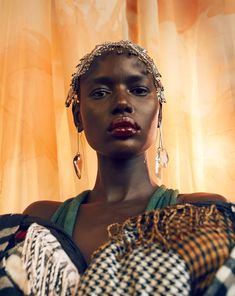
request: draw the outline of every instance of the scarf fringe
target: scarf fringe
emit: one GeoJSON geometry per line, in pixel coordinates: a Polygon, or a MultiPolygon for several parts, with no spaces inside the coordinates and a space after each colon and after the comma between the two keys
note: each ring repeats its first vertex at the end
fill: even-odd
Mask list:
{"type": "Polygon", "coordinates": [[[57,296],[76,295],[80,278],[80,276],[76,268],[61,246],[57,239],[51,234],[49,230],[42,226],[34,223],[29,227],[23,248],[22,256],[25,270],[26,270],[30,286],[30,295],[37,295],[57,296]]]}
{"type": "MultiPolygon", "coordinates": [[[[159,210],[154,210],[126,220],[123,224],[116,223],[112,224],[108,227],[108,231],[110,240],[117,241],[126,249],[125,254],[127,255],[137,246],[142,244],[157,243],[165,251],[169,250],[174,242],[178,239],[183,240],[190,232],[202,230],[202,225],[204,229],[211,227],[211,221],[218,229],[222,229],[226,228],[228,222],[226,217],[221,214],[214,204],[206,207],[200,207],[189,204],[179,204],[179,205],[167,207],[159,210]],[[130,232],[130,230],[135,232],[136,235],[131,239],[126,237],[126,232],[130,232]]],[[[107,242],[94,252],[92,257],[95,258],[101,251],[105,249],[109,242],[107,242]]]]}

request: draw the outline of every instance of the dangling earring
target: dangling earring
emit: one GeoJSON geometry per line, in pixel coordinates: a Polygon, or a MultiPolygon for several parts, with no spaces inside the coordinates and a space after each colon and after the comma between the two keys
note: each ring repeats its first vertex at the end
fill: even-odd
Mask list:
{"type": "Polygon", "coordinates": [[[81,140],[80,137],[81,137],[81,133],[78,133],[77,135],[78,151],[76,155],[74,156],[73,161],[74,169],[76,174],[79,179],[81,179],[82,167],[82,160],[80,152],[80,146],[79,148],[81,140]]]}
{"type": "Polygon", "coordinates": [[[158,128],[158,137],[159,141],[158,145],[156,158],[155,161],[155,172],[157,177],[160,178],[161,178],[162,168],[166,168],[169,161],[169,157],[167,151],[164,147],[163,143],[162,126],[162,122],[161,122],[158,128]]]}

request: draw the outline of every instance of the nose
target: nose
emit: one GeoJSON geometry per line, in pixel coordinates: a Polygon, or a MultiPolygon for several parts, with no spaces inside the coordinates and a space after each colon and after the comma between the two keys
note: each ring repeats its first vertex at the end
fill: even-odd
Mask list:
{"type": "Polygon", "coordinates": [[[128,113],[130,114],[134,112],[134,109],[130,101],[127,97],[128,95],[127,93],[119,92],[120,93],[116,94],[116,98],[114,98],[114,103],[112,109],[112,114],[114,115],[128,113]]]}

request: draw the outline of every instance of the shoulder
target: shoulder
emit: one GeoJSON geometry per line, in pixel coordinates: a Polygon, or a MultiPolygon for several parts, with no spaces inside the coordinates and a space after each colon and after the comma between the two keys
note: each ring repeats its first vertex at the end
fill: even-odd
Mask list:
{"type": "Polygon", "coordinates": [[[50,219],[54,213],[62,203],[63,202],[50,201],[46,201],[37,201],[31,204],[24,210],[23,214],[26,214],[32,216],[39,217],[46,220],[50,220],[50,219]]]}
{"type": "Polygon", "coordinates": [[[227,202],[226,198],[224,196],[217,194],[213,193],[209,193],[199,192],[198,193],[184,194],[179,194],[177,200],[178,203],[183,202],[220,202],[227,202]]]}

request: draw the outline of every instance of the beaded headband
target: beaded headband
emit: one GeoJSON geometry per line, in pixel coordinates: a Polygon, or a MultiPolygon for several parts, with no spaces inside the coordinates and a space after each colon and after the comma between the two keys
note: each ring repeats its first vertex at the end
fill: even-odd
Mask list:
{"type": "Polygon", "coordinates": [[[99,57],[106,53],[111,53],[113,52],[118,54],[122,54],[126,52],[137,57],[141,61],[145,64],[147,72],[151,74],[153,77],[154,84],[156,88],[157,98],[161,104],[166,102],[164,95],[164,88],[161,82],[160,78],[161,76],[152,58],[150,58],[145,49],[129,41],[122,40],[118,42],[108,42],[98,45],[89,53],[82,58],[77,66],[77,72],[72,75],[72,80],[70,85],[70,89],[65,103],[66,107],[68,107],[72,104],[74,105],[79,103],[78,92],[79,94],[79,78],[83,75],[89,70],[91,65],[97,57],[99,57]]]}

